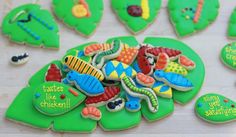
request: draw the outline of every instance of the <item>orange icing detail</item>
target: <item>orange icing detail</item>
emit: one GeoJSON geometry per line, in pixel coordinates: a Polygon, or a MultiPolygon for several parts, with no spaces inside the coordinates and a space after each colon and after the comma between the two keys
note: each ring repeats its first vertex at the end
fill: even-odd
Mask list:
{"type": "Polygon", "coordinates": [[[71,93],[75,96],[78,96],[78,92],[77,92],[70,88],[69,91],[71,93]]]}
{"type": "Polygon", "coordinates": [[[83,107],[82,113],[81,111],[82,116],[86,118],[90,118],[96,120],[100,120],[102,115],[100,110],[93,106],[88,106],[84,108],[83,107]]]}
{"type": "Polygon", "coordinates": [[[138,52],[138,49],[134,47],[126,47],[121,51],[120,55],[116,58],[116,60],[126,64],[128,65],[132,64],[132,63],[136,57],[138,52]]]}
{"type": "Polygon", "coordinates": [[[168,66],[169,60],[169,56],[165,53],[159,53],[159,55],[156,62],[155,69],[158,70],[163,70],[168,66]]]}
{"type": "Polygon", "coordinates": [[[146,75],[142,73],[138,73],[136,76],[137,81],[141,83],[139,84],[147,85],[145,86],[150,86],[154,84],[155,81],[153,77],[146,75]]]}
{"type": "Polygon", "coordinates": [[[192,61],[192,60],[185,56],[181,55],[178,60],[178,63],[184,67],[185,68],[189,70],[194,69],[196,66],[195,62],[192,61]]]}
{"type": "Polygon", "coordinates": [[[72,9],[72,13],[75,17],[79,18],[86,17],[90,17],[91,15],[91,13],[90,13],[88,4],[84,1],[86,0],[79,0],[78,4],[75,5],[72,9]]]}
{"type": "Polygon", "coordinates": [[[198,4],[195,15],[193,20],[195,24],[196,23],[198,22],[201,15],[202,10],[204,2],[204,0],[199,0],[198,3],[198,4]]]}
{"type": "Polygon", "coordinates": [[[102,44],[92,44],[86,47],[85,46],[84,53],[86,56],[92,56],[97,53],[101,51],[105,51],[111,49],[112,45],[111,47],[111,44],[107,44],[106,43],[102,44]]]}

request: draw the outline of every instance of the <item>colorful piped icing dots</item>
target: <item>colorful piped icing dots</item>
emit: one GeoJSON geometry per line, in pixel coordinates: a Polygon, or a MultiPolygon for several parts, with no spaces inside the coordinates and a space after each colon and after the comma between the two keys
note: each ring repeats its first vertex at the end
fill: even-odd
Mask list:
{"type": "Polygon", "coordinates": [[[195,107],[195,111],[197,115],[198,116],[205,121],[212,123],[224,123],[234,121],[236,120],[236,103],[232,100],[222,95],[213,93],[209,93],[202,96],[196,101],[195,107]]]}

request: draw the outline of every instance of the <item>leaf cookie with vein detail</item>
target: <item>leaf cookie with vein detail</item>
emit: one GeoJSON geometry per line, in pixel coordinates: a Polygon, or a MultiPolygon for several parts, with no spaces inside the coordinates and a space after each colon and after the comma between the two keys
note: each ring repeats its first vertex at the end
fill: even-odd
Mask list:
{"type": "Polygon", "coordinates": [[[193,33],[206,29],[206,27],[210,25],[213,21],[215,21],[218,15],[219,5],[219,0],[169,0],[168,4],[168,8],[170,16],[171,21],[175,29],[177,34],[181,37],[193,34],[193,33]]]}
{"type": "Polygon", "coordinates": [[[71,28],[75,29],[77,32],[85,36],[89,36],[94,32],[101,20],[103,13],[103,0],[96,0],[96,2],[93,1],[95,0],[53,0],[53,9],[56,16],[61,20],[68,26],[71,28]]]}
{"type": "Polygon", "coordinates": [[[111,2],[113,10],[114,10],[118,17],[126,26],[132,33],[138,33],[142,31],[150,25],[155,19],[157,15],[161,5],[161,0],[112,0],[111,2]]]}
{"type": "Polygon", "coordinates": [[[34,47],[57,48],[59,48],[59,36],[58,34],[59,30],[57,24],[50,13],[46,10],[40,9],[42,8],[38,5],[34,4],[27,4],[18,7],[10,11],[4,18],[2,24],[2,34],[8,36],[10,40],[16,43],[25,44],[34,47]]]}

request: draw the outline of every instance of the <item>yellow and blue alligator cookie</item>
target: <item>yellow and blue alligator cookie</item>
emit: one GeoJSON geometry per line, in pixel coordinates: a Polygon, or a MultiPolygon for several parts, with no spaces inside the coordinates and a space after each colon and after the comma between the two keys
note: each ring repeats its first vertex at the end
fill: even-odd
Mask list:
{"type": "Polygon", "coordinates": [[[69,69],[74,70],[82,74],[87,74],[95,77],[101,81],[104,79],[104,75],[103,74],[100,70],[94,67],[90,64],[86,62],[79,58],[69,55],[70,56],[66,56],[63,63],[65,64],[63,65],[66,65],[69,69]]]}
{"type": "Polygon", "coordinates": [[[135,77],[137,73],[136,72],[132,67],[128,65],[118,61],[110,61],[106,63],[102,69],[103,72],[106,78],[106,79],[111,80],[119,80],[123,78],[125,76],[131,77],[135,77]]]}
{"type": "Polygon", "coordinates": [[[93,59],[92,64],[94,66],[99,69],[101,69],[103,66],[106,60],[113,59],[117,57],[118,57],[121,52],[123,48],[123,45],[120,40],[114,40],[112,44],[112,48],[106,51],[103,51],[96,54],[93,59]]]}
{"type": "Polygon", "coordinates": [[[183,76],[182,75],[170,72],[165,72],[162,70],[156,70],[154,73],[154,78],[159,81],[161,81],[173,88],[180,91],[188,91],[192,89],[193,89],[193,84],[188,79],[183,76]]]}
{"type": "Polygon", "coordinates": [[[140,99],[145,99],[148,105],[150,112],[155,113],[158,111],[159,105],[158,100],[155,93],[151,89],[147,88],[139,88],[137,87],[132,79],[133,78],[131,78],[127,76],[123,77],[125,78],[122,78],[121,82],[122,86],[128,94],[132,96],[142,98],[140,99]]]}
{"type": "Polygon", "coordinates": [[[163,82],[159,81],[156,81],[152,87],[153,91],[157,94],[156,95],[166,98],[172,98],[172,91],[171,87],[170,87],[163,82]]]}
{"type": "Polygon", "coordinates": [[[171,72],[183,75],[184,76],[186,76],[188,73],[188,71],[183,67],[177,63],[175,62],[170,62],[164,71],[167,72],[171,72]]]}
{"type": "Polygon", "coordinates": [[[86,74],[79,74],[78,72],[74,71],[70,71],[67,75],[65,79],[64,78],[63,83],[68,84],[66,83],[75,84],[76,88],[79,89],[85,93],[86,95],[91,96],[96,96],[104,93],[104,89],[101,83],[98,79],[93,76],[86,74]]]}

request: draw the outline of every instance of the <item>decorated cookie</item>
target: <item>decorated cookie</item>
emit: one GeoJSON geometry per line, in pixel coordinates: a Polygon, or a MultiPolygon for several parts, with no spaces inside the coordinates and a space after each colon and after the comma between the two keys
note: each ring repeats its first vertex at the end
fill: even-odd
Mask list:
{"type": "Polygon", "coordinates": [[[88,106],[84,108],[83,109],[81,113],[82,117],[87,118],[98,121],[101,119],[102,115],[101,111],[95,107],[93,106],[88,106]]]}
{"type": "Polygon", "coordinates": [[[190,35],[201,30],[203,30],[208,26],[214,21],[215,21],[218,15],[219,9],[219,0],[193,0],[189,1],[183,0],[169,0],[168,4],[168,8],[170,16],[171,21],[173,25],[175,28],[177,34],[182,37],[185,36],[190,35]]]}
{"type": "MultiPolygon", "coordinates": [[[[79,45],[67,51],[61,60],[52,61],[46,65],[37,72],[29,79],[28,83],[19,93],[7,110],[5,116],[6,118],[16,122],[34,127],[60,132],[91,133],[99,126],[105,131],[118,131],[136,127],[141,123],[143,117],[148,121],[157,121],[170,115],[174,110],[174,101],[181,104],[185,104],[194,98],[201,88],[205,73],[203,64],[199,56],[189,47],[185,44],[176,40],[165,38],[161,38],[149,37],[144,40],[142,46],[148,46],[147,50],[156,46],[180,51],[185,56],[195,62],[196,67],[185,76],[194,86],[189,92],[182,92],[167,85],[163,82],[156,80],[152,87],[146,88],[137,82],[136,78],[137,72],[142,73],[137,62],[138,55],[130,65],[120,62],[115,59],[107,59],[104,65],[108,69],[100,70],[91,65],[90,62],[94,55],[101,52],[94,52],[93,55],[85,55],[85,48],[93,44],[97,44],[99,42],[92,42],[79,45]],[[59,78],[60,71],[63,79],[62,84],[57,81],[52,82],[57,84],[56,87],[67,87],[61,92],[49,92],[54,96],[58,97],[54,103],[54,98],[47,94],[45,98],[50,98],[51,104],[46,114],[44,108],[40,111],[34,107],[32,100],[36,97],[42,97],[43,93],[36,89],[49,82],[45,81],[45,76],[49,76],[52,81],[59,78]],[[91,96],[88,94],[84,94],[84,91],[94,93],[101,90],[101,84],[105,92],[99,95],[91,96]],[[67,109],[57,108],[59,103],[66,103],[70,102],[70,107],[67,109]],[[119,98],[125,100],[125,109],[118,109],[117,104],[120,104],[119,98]],[[115,108],[113,112],[107,109],[109,101],[115,104],[109,104],[110,108],[115,108]],[[77,76],[68,77],[73,70],[77,76]],[[110,72],[115,80],[109,80],[110,72]],[[78,84],[79,90],[75,88],[74,82],[78,84]],[[71,84],[68,79],[76,78],[71,84]],[[93,106],[92,110],[85,108],[89,106],[93,106]],[[99,78],[100,73],[104,79],[99,78]],[[106,78],[104,78],[105,73],[108,74],[106,78]],[[41,94],[34,94],[39,91],[41,94]],[[98,114],[100,110],[102,115],[98,114]],[[79,100],[82,95],[83,99],[79,100]],[[89,85],[86,81],[90,81],[89,85]],[[63,71],[64,67],[66,71],[63,71]]],[[[125,46],[122,50],[129,48],[139,48],[139,42],[133,37],[119,37],[111,38],[104,43],[111,45],[114,40],[120,40],[121,43],[125,43],[128,47],[125,46]]],[[[155,64],[157,57],[145,51],[143,55],[147,60],[148,64],[155,64]]],[[[47,90],[59,90],[61,89],[49,88],[47,90]]],[[[146,76],[150,79],[153,75],[146,76]]],[[[141,80],[147,82],[145,78],[141,80]]],[[[179,79],[183,77],[178,77],[179,79]]]]}
{"type": "Polygon", "coordinates": [[[147,75],[151,75],[153,73],[154,63],[153,65],[154,61],[150,55],[149,57],[146,53],[147,49],[149,49],[149,46],[147,45],[144,46],[141,46],[138,53],[137,57],[138,67],[140,68],[141,72],[147,75]],[[150,60],[153,60],[153,62],[150,62],[150,60]]]}
{"type": "Polygon", "coordinates": [[[61,20],[68,26],[71,28],[72,28],[81,34],[85,36],[90,36],[95,30],[100,22],[101,19],[103,14],[103,0],[97,0],[95,4],[93,0],[53,0],[53,9],[56,16],[61,20]]]}
{"type": "Polygon", "coordinates": [[[89,97],[85,100],[86,107],[87,106],[93,106],[97,107],[105,105],[106,103],[116,98],[120,92],[120,88],[119,87],[111,86],[109,87],[105,87],[104,90],[105,90],[103,94],[97,96],[89,97]]]}
{"type": "Polygon", "coordinates": [[[156,81],[152,87],[153,91],[157,94],[156,95],[160,96],[164,98],[172,98],[172,91],[171,87],[170,87],[163,82],[159,81],[156,81]]]}
{"type": "Polygon", "coordinates": [[[60,83],[56,82],[46,82],[37,87],[34,92],[33,103],[34,107],[40,112],[46,115],[52,116],[59,115],[66,113],[76,107],[85,100],[85,96],[77,90],[75,89],[60,83]],[[75,92],[73,93],[69,92],[71,91],[75,92]]]}
{"type": "Polygon", "coordinates": [[[95,43],[97,44],[92,44],[84,48],[84,54],[87,56],[92,56],[97,53],[102,51],[106,51],[111,49],[112,48],[112,44],[105,43],[103,44],[99,44],[95,43]]]}
{"type": "Polygon", "coordinates": [[[155,64],[155,69],[158,70],[163,70],[168,66],[169,60],[169,56],[165,53],[159,53],[158,58],[157,56],[157,60],[155,64]]]}
{"type": "Polygon", "coordinates": [[[165,83],[171,87],[180,91],[188,91],[192,89],[193,88],[193,84],[186,78],[179,74],[178,74],[171,72],[165,72],[161,70],[157,70],[154,72],[154,76],[156,80],[161,81],[165,83]]]}
{"type": "MultiPolygon", "coordinates": [[[[65,81],[68,81],[69,83],[73,83],[76,87],[76,88],[81,90],[84,93],[89,96],[96,96],[104,93],[104,89],[101,83],[96,77],[86,74],[79,74],[78,72],[74,71],[70,71],[67,75],[65,81]]],[[[68,82],[64,82],[66,83],[68,82]]]]}
{"type": "Polygon", "coordinates": [[[99,69],[101,69],[103,66],[106,60],[113,59],[117,57],[118,57],[121,52],[123,48],[123,44],[118,40],[114,40],[112,44],[112,45],[111,49],[107,50],[108,51],[103,51],[96,54],[93,58],[92,65],[99,69]]]}
{"type": "Polygon", "coordinates": [[[125,103],[125,107],[128,111],[132,112],[136,112],[140,110],[141,108],[141,103],[140,105],[141,99],[140,97],[136,97],[129,95],[131,94],[126,93],[127,102],[125,103]]]}
{"type": "Polygon", "coordinates": [[[151,89],[147,88],[137,88],[133,80],[129,77],[125,76],[122,80],[122,82],[121,80],[122,86],[128,94],[132,95],[130,96],[139,97],[145,99],[148,104],[149,108],[150,111],[154,113],[158,111],[158,107],[159,107],[157,98],[155,94],[151,89]]]}
{"type": "Polygon", "coordinates": [[[12,10],[7,14],[3,20],[2,25],[2,32],[5,36],[9,37],[10,40],[16,43],[25,44],[29,45],[30,46],[36,47],[55,48],[59,48],[59,38],[58,31],[59,33],[58,27],[55,21],[49,11],[41,9],[42,8],[38,5],[34,4],[27,4],[18,7],[12,10]]]}
{"type": "Polygon", "coordinates": [[[236,9],[235,7],[231,15],[229,20],[229,24],[227,33],[228,37],[233,38],[235,38],[236,36],[236,30],[235,32],[236,24],[236,9]]]}
{"type": "Polygon", "coordinates": [[[125,100],[122,98],[118,98],[114,100],[107,103],[106,107],[108,111],[112,112],[116,112],[122,110],[124,108],[125,104],[125,100]]]}
{"type": "Polygon", "coordinates": [[[136,57],[138,52],[138,48],[132,47],[127,47],[129,48],[124,48],[116,59],[116,60],[126,64],[128,65],[132,64],[136,57]]]}
{"type": "Polygon", "coordinates": [[[121,80],[124,76],[135,77],[137,73],[136,72],[132,67],[121,62],[115,61],[110,61],[108,62],[104,65],[104,66],[102,70],[106,78],[106,79],[111,80],[121,80]]]}
{"type": "Polygon", "coordinates": [[[181,55],[181,51],[179,50],[169,48],[159,47],[151,47],[149,48],[148,48],[146,52],[147,54],[151,54],[152,56],[159,57],[160,53],[164,53],[168,55],[169,59],[173,61],[174,60],[175,60],[181,55]]]}
{"type": "Polygon", "coordinates": [[[45,81],[54,81],[61,82],[62,78],[62,74],[60,69],[58,68],[56,64],[51,64],[47,71],[45,78],[45,81]]]}
{"type": "Polygon", "coordinates": [[[27,53],[22,53],[24,54],[12,56],[10,62],[15,65],[21,65],[27,63],[29,59],[29,54],[27,53]]]}
{"type": "Polygon", "coordinates": [[[126,26],[132,33],[138,33],[148,27],[155,19],[157,15],[161,5],[161,0],[118,0],[113,0],[111,1],[113,10],[114,10],[118,17],[126,26]]]}
{"type": "Polygon", "coordinates": [[[140,84],[147,87],[151,87],[154,83],[155,81],[153,77],[146,75],[142,73],[137,73],[136,77],[136,81],[140,84]]]}
{"type": "Polygon", "coordinates": [[[223,63],[230,68],[235,70],[236,68],[236,43],[234,42],[229,44],[228,44],[224,47],[223,48],[221,51],[221,53],[220,57],[223,63]]]}
{"type": "Polygon", "coordinates": [[[208,122],[213,123],[224,123],[236,120],[236,103],[228,98],[218,94],[213,93],[209,93],[202,96],[196,101],[195,108],[196,114],[202,119],[208,122]]]}
{"type": "Polygon", "coordinates": [[[175,62],[170,62],[164,71],[167,72],[171,72],[183,75],[184,76],[186,76],[188,73],[188,71],[183,67],[179,64],[175,62]]]}
{"type": "Polygon", "coordinates": [[[84,61],[79,58],[71,56],[66,56],[64,60],[64,64],[70,69],[74,70],[82,74],[87,74],[95,77],[101,81],[104,79],[104,75],[103,74],[100,70],[95,68],[95,67],[88,63],[84,61]]]}
{"type": "Polygon", "coordinates": [[[195,62],[194,62],[190,59],[187,57],[183,55],[181,55],[178,60],[178,63],[188,70],[191,70],[195,68],[196,66],[195,62]]]}

